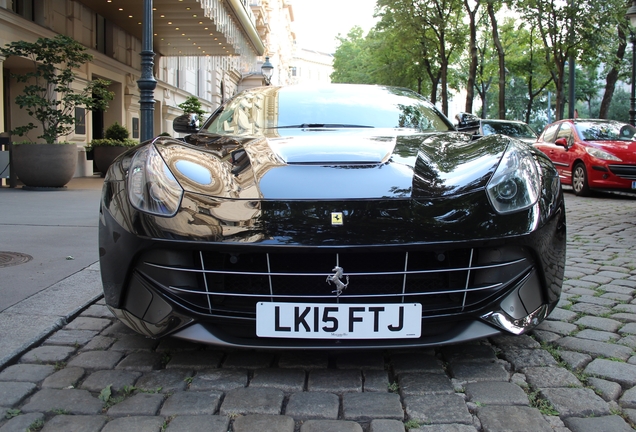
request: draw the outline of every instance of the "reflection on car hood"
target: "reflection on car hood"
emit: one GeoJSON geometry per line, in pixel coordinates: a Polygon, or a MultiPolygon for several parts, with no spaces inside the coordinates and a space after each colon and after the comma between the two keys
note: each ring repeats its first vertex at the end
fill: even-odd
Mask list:
{"type": "Polygon", "coordinates": [[[530,138],[514,137],[514,138],[527,144],[532,145],[537,142],[537,138],[530,138]]]}
{"type": "Polygon", "coordinates": [[[584,142],[584,144],[588,144],[595,147],[608,151],[624,159],[624,162],[631,162],[636,160],[634,156],[636,153],[636,141],[622,141],[618,140],[614,141],[603,140],[593,141],[589,140],[584,142]]]}
{"type": "Polygon", "coordinates": [[[168,165],[183,187],[190,192],[235,199],[294,200],[412,198],[434,198],[460,194],[484,188],[497,166],[510,139],[502,136],[485,137],[478,140],[471,140],[469,135],[460,132],[385,136],[320,134],[290,137],[282,139],[252,138],[232,139],[210,136],[208,141],[197,135],[196,146],[190,146],[171,139],[157,139],[156,143],[168,165]],[[201,165],[210,172],[215,180],[212,185],[201,185],[176,168],[179,161],[184,159],[201,165]]]}
{"type": "Polygon", "coordinates": [[[287,164],[295,164],[299,163],[310,164],[374,164],[386,162],[392,154],[396,141],[396,137],[387,136],[367,136],[360,134],[347,136],[343,139],[333,139],[332,135],[319,134],[300,137],[296,136],[270,139],[268,143],[270,148],[287,164]]]}

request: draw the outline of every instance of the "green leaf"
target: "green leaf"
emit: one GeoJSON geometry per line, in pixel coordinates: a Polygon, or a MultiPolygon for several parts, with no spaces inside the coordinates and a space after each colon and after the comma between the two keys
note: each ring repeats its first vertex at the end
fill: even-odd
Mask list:
{"type": "Polygon", "coordinates": [[[98,397],[102,402],[106,403],[110,400],[112,393],[111,389],[111,385],[109,385],[103,389],[100,393],[98,397]]]}

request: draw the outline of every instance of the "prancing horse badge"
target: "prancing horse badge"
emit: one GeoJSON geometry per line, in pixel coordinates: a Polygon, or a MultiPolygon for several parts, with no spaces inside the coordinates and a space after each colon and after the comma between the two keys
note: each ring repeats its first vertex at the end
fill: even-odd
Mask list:
{"type": "Polygon", "coordinates": [[[343,225],[343,213],[341,212],[332,212],[331,215],[331,224],[334,226],[338,226],[343,225]]]}

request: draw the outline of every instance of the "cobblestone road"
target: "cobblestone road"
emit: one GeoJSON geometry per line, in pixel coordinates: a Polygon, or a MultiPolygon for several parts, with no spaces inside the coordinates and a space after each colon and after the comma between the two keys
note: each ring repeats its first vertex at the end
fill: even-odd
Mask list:
{"type": "Polygon", "coordinates": [[[617,196],[580,198],[566,192],[569,246],[563,298],[550,318],[529,336],[496,338],[434,349],[363,352],[265,352],[221,350],[168,339],[158,342],[135,335],[113,319],[101,300],[67,325],[0,372],[0,431],[91,431],[326,432],[372,432],[435,431],[446,432],[505,431],[612,432],[631,431],[636,418],[636,199],[617,196]]]}

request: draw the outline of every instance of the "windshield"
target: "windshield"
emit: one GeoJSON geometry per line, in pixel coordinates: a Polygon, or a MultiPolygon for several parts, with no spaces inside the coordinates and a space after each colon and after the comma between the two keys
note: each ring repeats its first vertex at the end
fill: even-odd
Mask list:
{"type": "Polygon", "coordinates": [[[483,135],[501,134],[504,135],[517,138],[536,138],[537,134],[527,124],[512,122],[486,122],[482,121],[482,129],[483,135]]]}
{"type": "Polygon", "coordinates": [[[617,122],[609,122],[605,123],[595,122],[576,122],[576,128],[578,133],[584,140],[589,141],[632,141],[636,132],[636,128],[628,124],[617,122]]]}
{"type": "Polygon", "coordinates": [[[408,90],[374,86],[332,85],[319,87],[299,86],[276,88],[260,88],[241,93],[213,116],[204,127],[209,133],[224,135],[289,136],[299,134],[304,130],[344,128],[368,129],[385,128],[414,130],[418,132],[454,130],[452,125],[433,105],[415,93],[408,90]]]}

